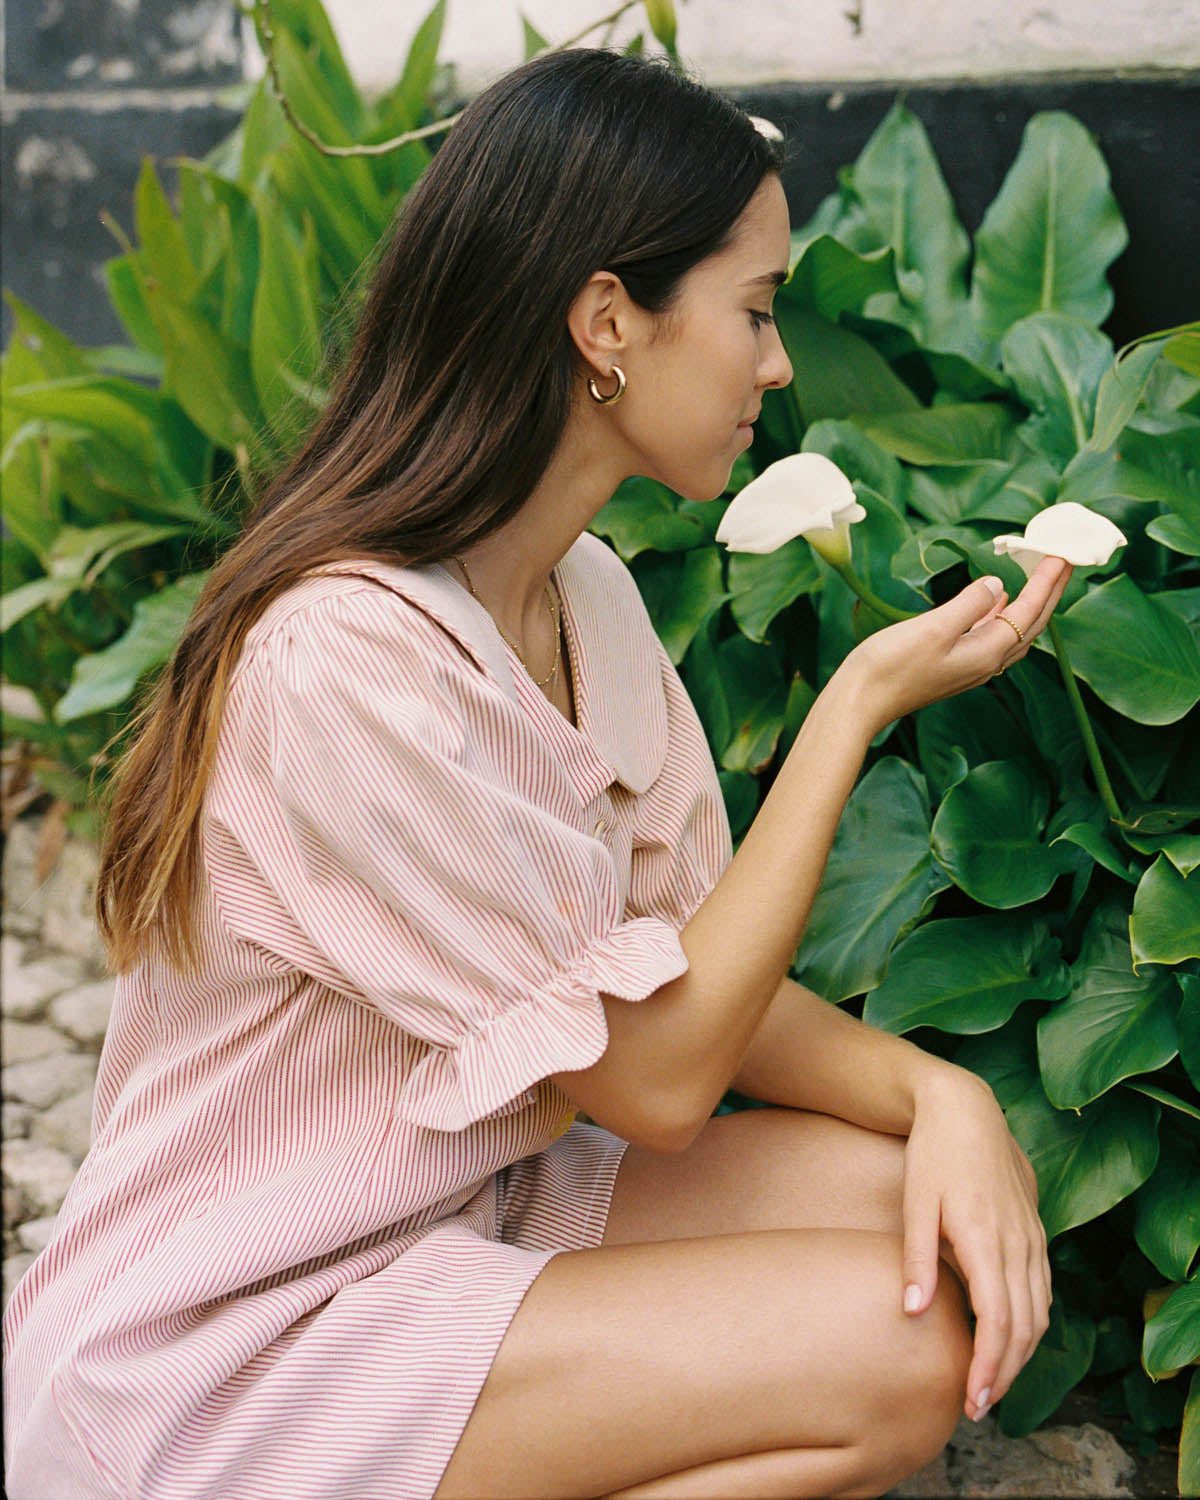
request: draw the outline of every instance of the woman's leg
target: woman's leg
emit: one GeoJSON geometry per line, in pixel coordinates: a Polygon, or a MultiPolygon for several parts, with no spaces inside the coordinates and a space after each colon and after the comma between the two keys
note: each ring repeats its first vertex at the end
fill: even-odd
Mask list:
{"type": "Polygon", "coordinates": [[[627,1490],[630,1496],[875,1495],[938,1453],[958,1418],[970,1351],[963,1298],[954,1276],[943,1274],[933,1306],[915,1320],[900,1312],[899,1186],[901,1142],[821,1117],[789,1111],[758,1111],[711,1121],[690,1151],[674,1158],[630,1150],[619,1174],[604,1248],[555,1257],[535,1282],[514,1319],[438,1493],[441,1500],[456,1496],[587,1496],[627,1490]]]}

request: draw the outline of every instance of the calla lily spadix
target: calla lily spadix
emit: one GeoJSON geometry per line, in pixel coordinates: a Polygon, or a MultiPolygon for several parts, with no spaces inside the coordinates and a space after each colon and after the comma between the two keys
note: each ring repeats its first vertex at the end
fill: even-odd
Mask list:
{"type": "Polygon", "coordinates": [[[833,462],[819,453],[808,452],[791,455],[772,464],[741,490],[729,505],[715,534],[732,552],[771,553],[798,535],[805,535],[813,547],[835,567],[849,564],[849,524],[864,519],[867,513],[857,501],[849,480],[833,462]]]}
{"type": "Polygon", "coordinates": [[[994,537],[993,545],[997,555],[1010,555],[1028,577],[1046,556],[1061,558],[1076,567],[1098,567],[1107,563],[1115,550],[1127,543],[1127,538],[1109,519],[1075,502],[1063,502],[1047,508],[1031,518],[1022,537],[1012,534],[994,537]]]}

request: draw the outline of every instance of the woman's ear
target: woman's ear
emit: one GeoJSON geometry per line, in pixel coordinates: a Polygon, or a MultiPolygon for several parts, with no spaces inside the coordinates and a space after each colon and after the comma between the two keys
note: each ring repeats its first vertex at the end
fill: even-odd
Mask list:
{"type": "Polygon", "coordinates": [[[593,273],[577,295],[568,313],[568,328],[580,356],[591,369],[606,374],[628,354],[635,319],[635,309],[619,277],[611,272],[601,270],[593,273]]]}

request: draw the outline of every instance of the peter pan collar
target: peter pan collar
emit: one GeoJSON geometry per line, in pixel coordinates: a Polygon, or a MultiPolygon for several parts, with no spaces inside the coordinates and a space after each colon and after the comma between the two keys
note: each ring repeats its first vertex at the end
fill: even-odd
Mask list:
{"type": "MultiPolygon", "coordinates": [[[[630,575],[605,543],[585,532],[556,566],[555,577],[575,651],[576,714],[580,733],[621,784],[633,793],[644,794],[659,776],[666,758],[668,729],[665,699],[654,633],[630,575]]],[[[439,563],[403,568],[366,557],[325,565],[314,572],[370,577],[401,595],[446,629],[514,705],[520,702],[506,647],[489,612],[439,563]]]]}

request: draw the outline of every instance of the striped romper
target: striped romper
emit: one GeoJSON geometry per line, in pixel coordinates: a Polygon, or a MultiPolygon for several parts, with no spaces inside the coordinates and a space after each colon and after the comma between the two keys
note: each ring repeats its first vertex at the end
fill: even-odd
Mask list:
{"type": "Polygon", "coordinates": [[[92,1143],[47,1246],[19,1284],[5,1313],[7,1483],[10,1500],[411,1500],[433,1494],[523,1295],[551,1255],[599,1244],[624,1142],[580,1121],[549,1075],[593,1064],[608,1040],[600,993],[636,1003],[687,968],[677,934],[729,860],[729,832],[715,771],[699,722],[624,566],[602,542],[585,534],[556,568],[579,727],[573,727],[539,691],[479,604],[439,565],[404,570],[365,560],[317,568],[273,603],[251,629],[231,685],[205,809],[197,965],[179,972],[155,949],[120,980],[97,1083],[92,1143]]]}

